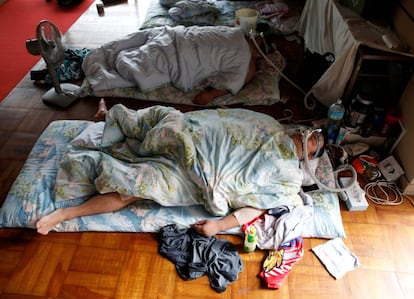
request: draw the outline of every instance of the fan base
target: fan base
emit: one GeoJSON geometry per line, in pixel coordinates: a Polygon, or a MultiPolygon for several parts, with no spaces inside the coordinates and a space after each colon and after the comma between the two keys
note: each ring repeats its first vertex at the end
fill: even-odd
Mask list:
{"type": "Polygon", "coordinates": [[[57,106],[64,108],[66,108],[79,98],[79,92],[80,88],[78,85],[67,83],[64,83],[60,84],[62,91],[68,91],[74,93],[74,95],[58,94],[55,90],[55,88],[52,88],[43,95],[42,100],[47,104],[49,104],[57,106]]]}

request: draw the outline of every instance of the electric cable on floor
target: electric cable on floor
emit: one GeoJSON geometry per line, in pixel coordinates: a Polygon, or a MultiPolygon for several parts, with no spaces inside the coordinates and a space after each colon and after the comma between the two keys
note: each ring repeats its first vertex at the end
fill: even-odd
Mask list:
{"type": "Polygon", "coordinates": [[[410,201],[414,207],[414,200],[407,196],[402,193],[394,182],[380,181],[376,182],[372,182],[365,185],[364,190],[366,194],[366,197],[374,203],[380,205],[399,205],[403,203],[404,198],[410,201]]]}

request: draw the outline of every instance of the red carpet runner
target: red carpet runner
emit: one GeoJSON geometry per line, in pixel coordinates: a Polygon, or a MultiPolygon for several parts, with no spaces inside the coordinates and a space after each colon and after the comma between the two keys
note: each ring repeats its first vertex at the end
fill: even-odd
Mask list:
{"type": "Polygon", "coordinates": [[[0,5],[0,26],[1,30],[0,47],[0,103],[41,58],[40,56],[33,56],[28,53],[25,46],[25,41],[30,38],[35,38],[35,33],[36,27],[40,20],[46,19],[56,24],[63,33],[67,31],[70,27],[83,13],[91,4],[94,0],[83,0],[80,4],[70,7],[63,7],[59,6],[56,0],[47,1],[43,0],[6,0],[5,4],[0,5]]]}

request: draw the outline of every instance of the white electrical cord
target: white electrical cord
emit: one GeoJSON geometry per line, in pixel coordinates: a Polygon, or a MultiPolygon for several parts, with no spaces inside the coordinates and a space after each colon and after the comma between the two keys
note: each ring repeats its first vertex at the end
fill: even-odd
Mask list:
{"type": "MultiPolygon", "coordinates": [[[[273,67],[274,67],[277,72],[286,80],[293,86],[296,88],[305,95],[304,100],[304,106],[309,110],[314,110],[316,106],[316,102],[314,99],[310,98],[311,92],[310,90],[307,94],[300,86],[299,86],[295,83],[282,72],[263,52],[260,48],[255,39],[256,33],[256,32],[252,30],[249,32],[249,36],[252,41],[262,57],[273,67]],[[311,99],[311,103],[309,102],[311,99]]],[[[262,37],[263,39],[263,33],[260,33],[262,37]]]]}
{"type": "Polygon", "coordinates": [[[409,197],[401,193],[401,192],[396,184],[392,182],[382,181],[378,181],[376,182],[372,182],[365,185],[364,190],[366,194],[366,197],[374,203],[380,205],[398,205],[402,204],[404,198],[408,199],[414,206],[414,201],[409,197]]]}

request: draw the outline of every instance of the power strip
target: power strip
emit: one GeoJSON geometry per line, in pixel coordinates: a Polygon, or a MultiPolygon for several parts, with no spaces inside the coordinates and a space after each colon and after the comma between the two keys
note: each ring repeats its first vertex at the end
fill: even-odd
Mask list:
{"type": "Polygon", "coordinates": [[[359,186],[358,181],[349,186],[352,182],[352,177],[339,177],[339,183],[342,188],[349,187],[345,192],[341,192],[337,195],[339,195],[340,199],[344,200],[349,211],[362,211],[367,209],[369,205],[365,197],[365,191],[359,186]]]}

